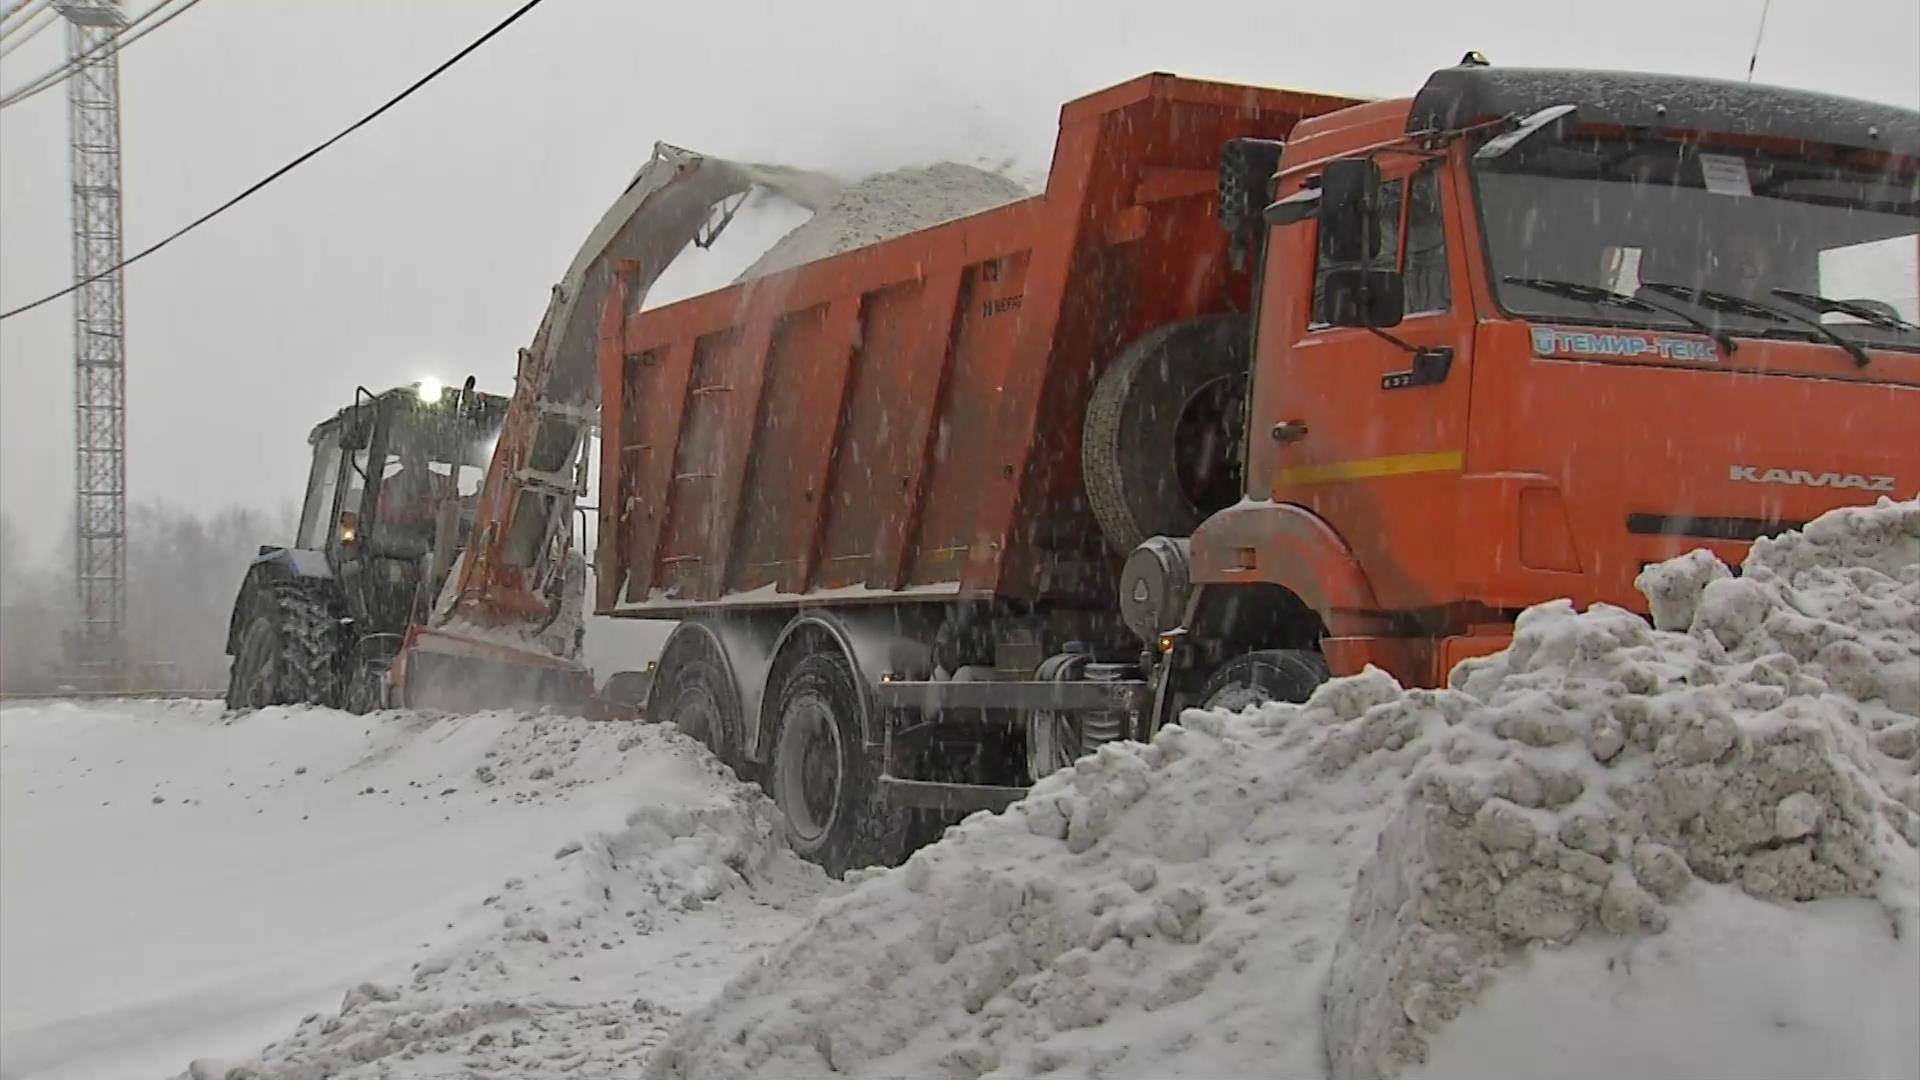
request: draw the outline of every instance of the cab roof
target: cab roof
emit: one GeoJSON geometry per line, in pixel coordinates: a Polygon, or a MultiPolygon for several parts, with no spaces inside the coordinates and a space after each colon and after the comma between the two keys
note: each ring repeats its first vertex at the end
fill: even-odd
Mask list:
{"type": "MultiPolygon", "coordinates": [[[[503,420],[509,401],[507,397],[476,390],[471,392],[480,404],[473,417],[476,426],[497,426],[503,420]]],[[[372,395],[372,400],[377,403],[419,404],[417,384],[406,384],[372,395]]],[[[356,407],[357,403],[343,407],[316,425],[310,432],[308,442],[315,443],[327,434],[339,428],[347,417],[356,407]]],[[[446,403],[461,392],[458,387],[447,387],[442,390],[440,403],[446,403]]]]}
{"type": "Polygon", "coordinates": [[[1528,114],[1556,104],[1577,104],[1580,122],[1790,140],[1920,157],[1920,112],[1885,104],[1796,89],[1694,77],[1627,72],[1516,68],[1464,65],[1435,72],[1414,99],[1405,128],[1409,133],[1457,128],[1481,120],[1528,114]]]}

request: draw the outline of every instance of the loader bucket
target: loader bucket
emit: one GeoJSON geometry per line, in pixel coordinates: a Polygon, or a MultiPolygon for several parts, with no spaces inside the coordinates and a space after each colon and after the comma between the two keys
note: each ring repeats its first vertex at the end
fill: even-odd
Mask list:
{"type": "Polygon", "coordinates": [[[594,710],[592,673],[583,666],[530,648],[521,648],[441,630],[415,627],[410,631],[408,643],[389,675],[391,703],[401,707],[453,712],[466,712],[505,708],[534,709],[547,707],[583,714],[594,710]]]}

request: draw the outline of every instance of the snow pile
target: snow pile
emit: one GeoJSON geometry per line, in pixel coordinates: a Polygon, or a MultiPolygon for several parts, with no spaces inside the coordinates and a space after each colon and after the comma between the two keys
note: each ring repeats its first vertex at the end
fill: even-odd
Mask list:
{"type": "MultiPolygon", "coordinates": [[[[1646,570],[1641,581],[1665,633],[1621,609],[1602,607],[1577,615],[1565,601],[1525,612],[1509,651],[1459,666],[1450,681],[1468,709],[1452,725],[1424,732],[1431,749],[1357,883],[1350,927],[1335,955],[1327,1002],[1328,1046],[1336,1078],[1392,1076],[1427,1058],[1427,1038],[1476,999],[1519,948],[1567,943],[1589,929],[1617,936],[1664,931],[1698,879],[1777,904],[1846,897],[1879,899],[1889,910],[1879,925],[1911,942],[1916,933],[1914,847],[1920,844],[1920,782],[1914,775],[1920,732],[1920,505],[1831,513],[1798,534],[1756,544],[1739,579],[1701,551],[1646,570]]],[[[1411,734],[1417,710],[1403,701],[1368,717],[1379,730],[1411,734]]],[[[1825,1068],[1854,1076],[1859,1063],[1827,1057],[1825,1068]]],[[[1771,1054],[1756,1062],[1731,1074],[1761,1075],[1771,1054]]],[[[1576,1013],[1556,1025],[1577,1028],[1594,1024],[1576,1013]]]]}
{"type": "Polygon", "coordinates": [[[1468,1075],[1914,1075],[1920,1064],[1916,840],[1914,679],[1920,676],[1920,503],[1882,505],[1827,515],[1800,535],[1757,544],[1739,579],[1693,555],[1647,571],[1663,630],[1619,609],[1548,604],[1528,612],[1508,653],[1461,666],[1450,689],[1403,691],[1379,671],[1327,684],[1304,706],[1269,706],[1245,715],[1191,712],[1148,745],[1114,744],[1043,782],[1004,816],[976,815],[902,866],[820,906],[809,924],[682,1025],[648,1062],[648,1077],[1317,1076],[1468,1075]]]}
{"type": "Polygon", "coordinates": [[[531,754],[504,747],[476,771],[482,783],[505,793],[544,783],[566,785],[569,767],[617,771],[642,760],[657,779],[617,827],[586,832],[557,846],[539,872],[508,878],[480,901],[465,930],[412,964],[403,980],[361,982],[345,992],[336,1010],[306,1014],[295,1033],[248,1060],[196,1059],[185,1075],[192,1080],[307,1080],[318,1077],[480,1075],[597,1077],[629,1074],[635,1058],[660,1040],[680,1011],[710,994],[733,966],[725,957],[770,943],[798,916],[770,919],[758,909],[802,909],[830,886],[821,871],[791,855],[780,839],[772,804],[677,731],[657,726],[622,725],[618,743],[580,761],[572,760],[585,720],[541,717],[526,724],[531,754]],[[554,761],[556,745],[569,760],[554,761]]]}
{"type": "MultiPolygon", "coordinates": [[[[1368,853],[1410,747],[1360,764],[1339,783],[1319,781],[1307,729],[1271,713],[1242,718],[1195,712],[1147,745],[1113,744],[1041,784],[1005,816],[975,815],[896,870],[822,905],[804,931],[775,950],[672,1036],[649,1063],[649,1077],[1028,1076],[1314,1075],[1322,1070],[1317,1017],[1320,980],[1343,920],[1348,884],[1368,853]]],[[[1339,706],[1359,715],[1351,691],[1339,706]]]]}
{"type": "Polygon", "coordinates": [[[745,270],[737,280],[746,281],[1024,198],[1030,194],[1013,179],[964,164],[944,161],[930,166],[876,174],[840,190],[827,207],[787,235],[745,270]]]}
{"type": "Polygon", "coordinates": [[[766,800],[677,731],[652,725],[500,710],[456,717],[392,711],[363,716],[304,706],[228,714],[215,702],[103,701],[0,706],[0,1077],[115,1080],[169,1075],[197,1058],[199,1075],[311,1076],[332,1069],[341,1077],[468,1075],[467,1061],[501,1076],[589,1075],[635,1059],[677,1016],[707,1000],[753,953],[795,929],[818,894],[838,887],[780,847],[766,800]]]}

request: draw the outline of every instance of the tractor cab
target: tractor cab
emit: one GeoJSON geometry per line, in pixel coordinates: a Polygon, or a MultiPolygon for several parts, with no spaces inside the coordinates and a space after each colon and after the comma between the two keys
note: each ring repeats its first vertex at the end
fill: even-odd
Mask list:
{"type": "Polygon", "coordinates": [[[322,551],[344,590],[352,617],[384,634],[401,635],[409,621],[425,616],[469,533],[477,498],[505,413],[507,398],[424,382],[375,394],[359,391],[355,403],[315,427],[309,441],[315,448],[295,547],[322,551]]]}
{"type": "Polygon", "coordinates": [[[360,389],[353,403],[314,427],[309,437],[313,453],[296,537],[291,547],[263,546],[237,598],[228,645],[236,660],[229,700],[236,708],[297,700],[362,708],[377,704],[378,684],[412,623],[425,621],[471,530],[480,489],[506,414],[507,398],[475,391],[470,380],[461,388],[444,388],[430,381],[375,393],[360,389]]]}

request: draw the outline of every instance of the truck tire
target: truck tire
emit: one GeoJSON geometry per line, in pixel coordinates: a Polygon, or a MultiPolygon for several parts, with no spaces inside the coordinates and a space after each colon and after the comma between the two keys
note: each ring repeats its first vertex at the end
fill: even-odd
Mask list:
{"type": "Polygon", "coordinates": [[[692,646],[678,657],[664,673],[664,682],[655,689],[651,700],[661,705],[656,715],[704,745],[724,764],[737,769],[740,763],[741,733],[740,710],[734,700],[733,688],[719,662],[703,648],[692,646]]]}
{"type": "Polygon", "coordinates": [[[1244,424],[1245,389],[1250,355],[1249,322],[1241,315],[1221,315],[1161,326],[1132,343],[1099,378],[1088,403],[1082,438],[1082,478],[1090,506],[1108,542],[1117,552],[1128,553],[1151,536],[1188,537],[1206,516],[1237,501],[1241,495],[1239,433],[1244,424]]]}
{"type": "Polygon", "coordinates": [[[906,853],[912,814],[884,806],[878,795],[879,762],[864,749],[859,720],[859,698],[849,663],[837,650],[825,649],[807,654],[790,669],[779,688],[772,753],[766,770],[771,794],[782,815],[784,833],[792,850],[838,877],[857,867],[896,864],[906,853]]]}
{"type": "Polygon", "coordinates": [[[226,696],[228,708],[248,709],[277,704],[308,703],[336,706],[340,689],[338,669],[342,637],[339,621],[325,597],[314,590],[284,585],[254,590],[244,601],[250,609],[234,654],[226,696]]]}
{"type": "MultiPolygon", "coordinates": [[[[1122,712],[1060,712],[1034,709],[1026,714],[1025,750],[1028,783],[1035,783],[1105,745],[1128,736],[1127,715],[1122,712]]],[[[1034,680],[1069,682],[1083,680],[1092,655],[1085,653],[1065,653],[1054,655],[1041,663],[1034,673],[1034,680]]]]}
{"type": "Polygon", "coordinates": [[[1304,703],[1315,689],[1329,678],[1329,670],[1323,657],[1317,651],[1290,649],[1255,651],[1238,656],[1221,667],[1206,683],[1200,698],[1203,708],[1237,711],[1268,702],[1304,703]]]}

